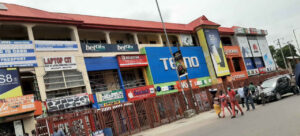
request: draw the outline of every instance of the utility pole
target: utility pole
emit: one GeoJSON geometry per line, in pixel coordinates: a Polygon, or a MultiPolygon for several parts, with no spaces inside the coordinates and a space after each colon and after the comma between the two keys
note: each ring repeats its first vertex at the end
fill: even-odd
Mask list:
{"type": "MultiPolygon", "coordinates": [[[[295,56],[294,55],[292,51],[291,44],[290,42],[292,41],[288,41],[287,43],[289,48],[290,53],[292,56],[294,64],[296,64],[295,56]]],[[[291,64],[292,70],[293,72],[294,70],[294,68],[291,64]]]]}
{"type": "Polygon", "coordinates": [[[281,54],[283,58],[286,70],[288,68],[287,65],[284,54],[283,53],[281,46],[280,39],[277,39],[279,47],[280,47],[281,54]]]}
{"type": "Polygon", "coordinates": [[[299,54],[300,53],[300,49],[299,45],[296,34],[295,35],[295,30],[297,29],[293,29],[293,33],[295,38],[298,49],[299,54]]]}

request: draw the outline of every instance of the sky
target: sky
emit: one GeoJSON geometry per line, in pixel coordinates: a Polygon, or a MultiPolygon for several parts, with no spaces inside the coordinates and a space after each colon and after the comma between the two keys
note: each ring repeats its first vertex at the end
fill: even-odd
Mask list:
{"type": "MultiPolygon", "coordinates": [[[[269,33],[267,37],[269,45],[275,45],[274,40],[281,39],[282,46],[289,41],[296,46],[295,38],[293,34],[293,30],[294,28],[300,45],[300,0],[158,0],[163,16],[165,22],[180,23],[186,24],[203,15],[205,15],[208,19],[225,27],[238,26],[250,28],[266,29],[269,33]]],[[[71,13],[89,15],[109,17],[133,19],[155,21],[160,21],[159,15],[156,7],[155,0],[0,0],[0,2],[11,3],[30,7],[53,12],[71,13]]]]}

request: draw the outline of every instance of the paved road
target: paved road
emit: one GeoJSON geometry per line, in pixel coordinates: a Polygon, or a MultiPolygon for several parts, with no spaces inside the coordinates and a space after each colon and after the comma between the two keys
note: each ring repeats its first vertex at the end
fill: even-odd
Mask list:
{"type": "Polygon", "coordinates": [[[235,119],[231,119],[228,117],[224,119],[212,119],[208,121],[189,124],[184,126],[179,129],[171,129],[158,135],[173,136],[234,136],[300,136],[300,96],[288,96],[279,101],[272,102],[264,106],[261,106],[256,109],[257,110],[245,112],[245,116],[239,116],[235,119]]]}

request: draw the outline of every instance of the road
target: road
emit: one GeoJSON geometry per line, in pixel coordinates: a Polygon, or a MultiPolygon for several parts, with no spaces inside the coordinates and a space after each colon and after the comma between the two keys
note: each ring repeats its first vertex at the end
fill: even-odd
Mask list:
{"type": "Polygon", "coordinates": [[[180,121],[174,124],[165,127],[152,130],[144,134],[140,134],[140,136],[154,135],[167,136],[300,136],[300,96],[286,96],[282,100],[269,103],[264,106],[259,106],[254,110],[247,111],[244,116],[238,115],[236,119],[232,119],[228,116],[223,119],[218,119],[210,112],[203,116],[207,116],[207,120],[196,120],[202,115],[199,115],[194,119],[184,121],[180,121]]]}

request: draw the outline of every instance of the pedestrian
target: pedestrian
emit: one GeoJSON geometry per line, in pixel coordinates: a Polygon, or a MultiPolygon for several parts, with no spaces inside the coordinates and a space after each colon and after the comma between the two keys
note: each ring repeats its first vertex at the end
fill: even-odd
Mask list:
{"type": "Polygon", "coordinates": [[[215,111],[219,118],[221,118],[221,114],[220,116],[221,112],[221,108],[220,104],[218,100],[218,98],[214,98],[214,105],[213,106],[215,111]]]}
{"type": "Polygon", "coordinates": [[[267,101],[267,99],[265,93],[264,94],[263,89],[261,85],[262,83],[261,81],[257,88],[258,92],[259,95],[261,99],[261,102],[264,106],[267,101]]]}
{"type": "Polygon", "coordinates": [[[252,83],[254,82],[250,82],[249,89],[250,90],[252,95],[254,95],[256,91],[256,86],[252,83]]]}
{"type": "Polygon", "coordinates": [[[241,100],[240,101],[242,105],[243,109],[245,107],[244,102],[245,102],[245,98],[244,91],[242,85],[240,85],[237,92],[238,92],[239,95],[241,100]]]}
{"type": "Polygon", "coordinates": [[[55,130],[52,136],[65,136],[65,134],[61,128],[55,127],[54,128],[55,130]]]}
{"type": "Polygon", "coordinates": [[[219,99],[220,101],[223,114],[222,118],[223,117],[224,118],[225,117],[225,113],[224,109],[226,106],[227,109],[230,113],[232,116],[232,113],[228,106],[227,102],[228,104],[228,102],[226,94],[222,91],[224,90],[221,90],[220,93],[219,99]]]}
{"type": "MultiPolygon", "coordinates": [[[[232,108],[233,114],[234,115],[230,118],[236,118],[236,116],[235,112],[239,113],[238,112],[238,111],[239,109],[240,110],[242,117],[244,114],[241,108],[238,103],[238,100],[239,98],[237,100],[236,96],[236,92],[232,89],[229,87],[228,88],[228,94],[230,98],[230,103],[232,108]],[[235,105],[238,109],[238,110],[235,110],[235,105]]],[[[237,96],[239,97],[239,95],[237,96]]]]}
{"type": "Polygon", "coordinates": [[[243,89],[245,97],[245,101],[247,109],[248,112],[249,110],[249,101],[251,105],[253,110],[255,109],[255,108],[252,96],[250,89],[249,89],[247,84],[244,84],[244,88],[243,89]]]}

